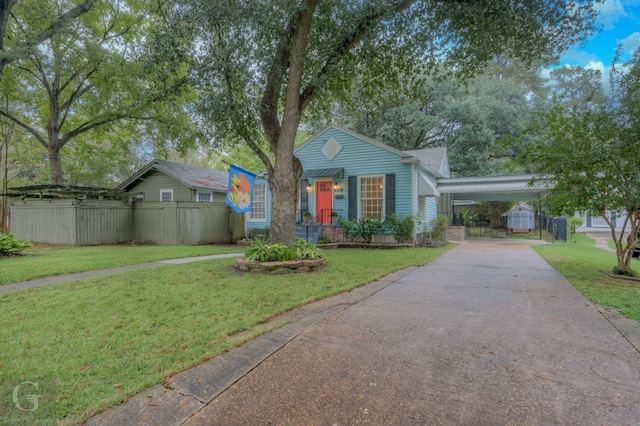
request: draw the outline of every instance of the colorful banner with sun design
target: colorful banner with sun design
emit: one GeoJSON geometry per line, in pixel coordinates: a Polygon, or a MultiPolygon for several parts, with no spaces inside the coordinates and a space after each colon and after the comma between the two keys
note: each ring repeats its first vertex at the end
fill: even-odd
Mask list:
{"type": "Polygon", "coordinates": [[[252,210],[253,190],[256,176],[252,173],[231,164],[229,172],[229,181],[225,201],[235,213],[242,213],[252,210]]]}

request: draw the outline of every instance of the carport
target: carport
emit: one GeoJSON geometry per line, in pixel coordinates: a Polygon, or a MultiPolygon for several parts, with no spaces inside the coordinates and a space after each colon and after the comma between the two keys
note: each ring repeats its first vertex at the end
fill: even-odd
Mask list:
{"type": "Polygon", "coordinates": [[[538,204],[535,217],[535,229],[525,233],[522,229],[516,232],[508,227],[506,214],[508,203],[529,202],[542,200],[546,195],[550,187],[544,182],[534,180],[535,175],[531,174],[524,175],[472,177],[452,178],[439,178],[437,182],[437,188],[440,193],[439,204],[439,211],[449,216],[451,226],[463,226],[465,222],[474,224],[466,228],[466,238],[531,238],[542,239],[542,231],[546,226],[546,221],[542,209],[542,203],[538,204]]]}

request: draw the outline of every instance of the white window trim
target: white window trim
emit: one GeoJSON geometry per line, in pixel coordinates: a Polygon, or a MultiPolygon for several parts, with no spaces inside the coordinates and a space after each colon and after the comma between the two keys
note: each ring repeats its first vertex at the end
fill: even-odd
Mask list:
{"type": "Polygon", "coordinates": [[[171,203],[173,200],[173,189],[160,189],[160,201],[163,202],[163,194],[166,193],[170,193],[171,195],[171,203]]]}
{"type": "Polygon", "coordinates": [[[246,221],[249,222],[267,223],[267,193],[268,189],[267,187],[267,183],[259,182],[254,182],[254,198],[252,202],[255,202],[255,196],[256,188],[259,184],[264,186],[264,204],[265,208],[264,213],[264,218],[251,218],[252,211],[248,211],[246,214],[246,221]]]}
{"type": "Polygon", "coordinates": [[[375,178],[381,178],[383,187],[382,192],[382,201],[383,199],[382,208],[380,221],[384,219],[386,210],[386,188],[384,188],[386,182],[384,174],[377,174],[375,175],[368,175],[358,176],[357,189],[357,209],[358,207],[357,216],[358,219],[362,218],[362,198],[361,193],[362,179],[375,178]]]}
{"type": "Polygon", "coordinates": [[[213,202],[213,193],[210,191],[198,191],[197,189],[196,194],[196,202],[213,202]],[[200,194],[205,195],[209,195],[209,200],[207,201],[201,201],[199,200],[200,194]]]}

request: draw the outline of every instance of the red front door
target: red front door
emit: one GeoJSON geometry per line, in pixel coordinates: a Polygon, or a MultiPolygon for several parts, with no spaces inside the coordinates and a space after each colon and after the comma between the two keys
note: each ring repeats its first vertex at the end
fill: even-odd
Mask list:
{"type": "Polygon", "coordinates": [[[330,223],[330,215],[332,207],[332,181],[322,181],[320,182],[316,182],[316,221],[323,223],[330,223]]]}

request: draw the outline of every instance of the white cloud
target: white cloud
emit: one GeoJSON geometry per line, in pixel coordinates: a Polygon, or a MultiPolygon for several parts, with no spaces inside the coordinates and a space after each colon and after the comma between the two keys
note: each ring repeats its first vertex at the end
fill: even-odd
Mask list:
{"type": "Polygon", "coordinates": [[[625,10],[624,6],[620,0],[607,0],[603,3],[596,3],[594,7],[599,14],[598,21],[602,24],[607,28],[611,27],[622,17],[628,16],[625,10]]]}
{"type": "Polygon", "coordinates": [[[610,89],[609,86],[610,72],[610,68],[604,65],[604,63],[600,61],[591,61],[583,68],[590,69],[600,71],[601,77],[601,84],[605,93],[609,93],[610,89]]]}
{"type": "Polygon", "coordinates": [[[634,51],[640,47],[640,32],[635,32],[624,39],[620,41],[620,43],[624,52],[632,55],[634,51]]]}

